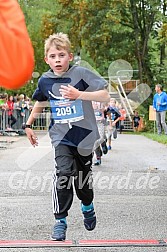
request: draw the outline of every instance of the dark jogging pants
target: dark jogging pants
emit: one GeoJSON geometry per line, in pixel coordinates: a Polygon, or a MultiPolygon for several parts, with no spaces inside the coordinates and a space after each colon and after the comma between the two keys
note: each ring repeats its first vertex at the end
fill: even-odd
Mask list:
{"type": "Polygon", "coordinates": [[[80,155],[76,147],[65,145],[60,144],[55,147],[55,171],[53,179],[52,197],[53,209],[56,218],[63,218],[67,216],[73,200],[73,182],[77,196],[84,205],[90,205],[93,200],[92,176],[92,153],[87,156],[80,155]]]}

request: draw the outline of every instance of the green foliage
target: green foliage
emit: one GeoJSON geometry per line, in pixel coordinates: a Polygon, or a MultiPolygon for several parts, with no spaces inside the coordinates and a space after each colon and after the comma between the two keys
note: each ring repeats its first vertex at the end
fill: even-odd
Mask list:
{"type": "Polygon", "coordinates": [[[155,122],[153,121],[146,120],[145,122],[145,126],[144,130],[145,132],[154,133],[154,132],[156,129],[155,130],[156,125],[155,127],[155,122]]]}
{"type": "Polygon", "coordinates": [[[148,138],[160,143],[167,145],[167,139],[166,135],[159,135],[152,133],[143,133],[141,134],[148,138]]]}
{"type": "MultiPolygon", "coordinates": [[[[108,67],[114,60],[123,59],[129,62],[134,69],[140,68],[140,62],[142,67],[140,70],[141,79],[153,87],[157,81],[166,84],[167,74],[166,69],[167,65],[166,54],[167,30],[167,26],[165,14],[166,10],[165,0],[141,0],[107,0],[103,1],[95,0],[48,0],[19,0],[19,3],[24,13],[29,34],[34,48],[35,56],[35,69],[40,75],[49,68],[44,61],[44,40],[52,33],[61,31],[68,34],[72,43],[72,47],[74,54],[81,53],[82,59],[86,60],[104,76],[108,76],[108,67]],[[136,19],[137,25],[135,23],[136,19]]],[[[20,90],[31,95],[37,84],[37,79],[33,79],[34,84],[28,84],[20,90]]],[[[149,99],[145,107],[148,111],[148,105],[152,103],[149,99]]]]}

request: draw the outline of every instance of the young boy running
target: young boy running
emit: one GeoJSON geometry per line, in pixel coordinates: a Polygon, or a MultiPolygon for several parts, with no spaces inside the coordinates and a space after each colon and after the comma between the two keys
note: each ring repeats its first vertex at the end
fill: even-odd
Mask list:
{"type": "Polygon", "coordinates": [[[45,43],[45,61],[50,66],[50,70],[42,75],[38,82],[38,86],[33,95],[33,99],[37,100],[30,116],[25,126],[27,136],[33,146],[38,145],[37,137],[31,128],[37,114],[41,113],[46,104],[46,100],[50,102],[51,114],[51,122],[49,132],[52,144],[55,150],[55,171],[53,181],[52,199],[53,203],[53,210],[55,218],[55,224],[53,230],[52,239],[60,241],[66,239],[67,222],[66,218],[73,201],[73,186],[70,182],[72,177],[74,177],[74,185],[77,197],[81,200],[81,208],[84,219],[84,225],[87,230],[93,230],[96,225],[96,219],[93,202],[93,190],[91,181],[92,151],[95,141],[100,137],[98,131],[91,100],[103,102],[109,100],[109,95],[106,89],[107,83],[104,79],[96,75],[87,69],[76,65],[71,66],[69,63],[74,59],[70,49],[71,45],[68,36],[62,33],[58,33],[49,36],[45,43]]]}

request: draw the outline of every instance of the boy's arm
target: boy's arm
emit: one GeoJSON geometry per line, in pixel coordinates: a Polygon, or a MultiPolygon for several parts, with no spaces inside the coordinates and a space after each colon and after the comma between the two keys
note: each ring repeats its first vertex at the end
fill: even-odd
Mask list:
{"type": "Polygon", "coordinates": [[[60,91],[61,95],[65,98],[73,100],[78,99],[86,100],[91,101],[104,102],[108,102],[110,98],[110,96],[107,90],[106,89],[94,91],[93,92],[81,91],[80,91],[74,87],[70,85],[66,86],[64,86],[62,85],[59,91],[60,91]]]}
{"type": "Polygon", "coordinates": [[[42,114],[43,109],[45,108],[47,104],[46,102],[42,102],[36,101],[34,105],[30,115],[26,123],[26,125],[30,125],[31,126],[36,119],[41,112],[42,114]]]}
{"type": "Polygon", "coordinates": [[[105,88],[104,90],[100,90],[91,92],[81,91],[81,93],[79,97],[77,98],[79,99],[92,101],[93,99],[93,101],[102,102],[109,102],[110,98],[110,96],[107,90],[105,88]]]}
{"type": "Polygon", "coordinates": [[[16,89],[20,87],[31,78],[34,66],[34,54],[33,49],[27,30],[24,19],[24,16],[19,5],[17,1],[11,0],[6,1],[4,0],[0,0],[0,48],[1,52],[0,69],[0,86],[9,89],[16,89]]]}
{"type": "Polygon", "coordinates": [[[120,117],[117,118],[117,119],[112,122],[112,126],[115,126],[116,124],[120,119],[120,117]]]}
{"type": "MultiPolygon", "coordinates": [[[[41,113],[46,106],[46,102],[40,102],[36,101],[29,117],[26,123],[26,125],[31,126],[40,113],[41,113]]],[[[38,141],[36,140],[38,140],[35,134],[31,128],[26,127],[25,130],[27,136],[30,142],[34,147],[38,145],[38,141]]]]}

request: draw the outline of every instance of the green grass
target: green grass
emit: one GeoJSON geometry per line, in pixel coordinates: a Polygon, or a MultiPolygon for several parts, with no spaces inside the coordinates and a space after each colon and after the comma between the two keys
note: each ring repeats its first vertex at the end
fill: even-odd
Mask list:
{"type": "Polygon", "coordinates": [[[144,132],[141,132],[142,135],[148,138],[163,144],[167,145],[167,135],[161,134],[163,135],[158,135],[157,133],[153,134],[155,133],[144,132]]]}
{"type": "Polygon", "coordinates": [[[127,134],[142,135],[148,138],[163,144],[167,145],[167,135],[161,134],[163,135],[159,135],[156,133],[145,132],[141,131],[139,132],[135,132],[129,131],[131,132],[125,132],[125,131],[122,133],[127,134]]]}

